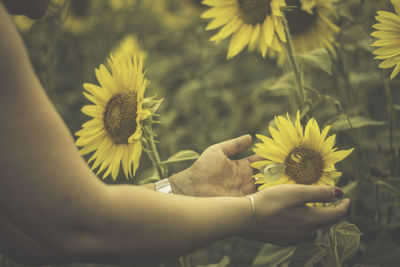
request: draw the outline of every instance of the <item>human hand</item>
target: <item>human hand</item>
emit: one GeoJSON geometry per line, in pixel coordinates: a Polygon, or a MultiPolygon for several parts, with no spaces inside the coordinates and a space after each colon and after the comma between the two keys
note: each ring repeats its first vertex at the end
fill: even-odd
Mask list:
{"type": "Polygon", "coordinates": [[[251,144],[252,140],[250,135],[245,135],[240,137],[222,142],[208,147],[195,162],[192,166],[185,170],[170,177],[170,182],[174,193],[180,193],[186,195],[208,197],[206,196],[242,196],[256,191],[253,176],[253,169],[249,164],[257,159],[257,156],[255,155],[232,161],[229,157],[239,153],[248,148],[251,144]]]}
{"type": "Polygon", "coordinates": [[[306,203],[321,202],[331,202],[340,199],[343,193],[340,189],[328,186],[323,186],[301,185],[298,184],[294,185],[281,185],[268,188],[253,194],[255,213],[255,224],[244,236],[250,240],[267,242],[279,245],[294,245],[306,241],[313,241],[316,237],[316,229],[327,229],[345,215],[349,207],[350,199],[343,199],[336,205],[320,208],[307,206],[306,203]]]}

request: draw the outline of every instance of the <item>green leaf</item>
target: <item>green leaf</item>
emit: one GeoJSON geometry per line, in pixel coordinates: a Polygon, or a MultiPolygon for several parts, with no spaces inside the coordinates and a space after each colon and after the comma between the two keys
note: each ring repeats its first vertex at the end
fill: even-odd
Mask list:
{"type": "Polygon", "coordinates": [[[168,160],[160,162],[159,164],[161,165],[179,162],[191,160],[196,160],[200,155],[196,152],[192,150],[182,150],[169,157],[168,160]]]}
{"type": "Polygon", "coordinates": [[[297,56],[299,65],[303,68],[307,68],[307,66],[309,66],[317,68],[331,75],[332,73],[332,64],[331,57],[327,51],[326,49],[320,48],[321,49],[317,49],[305,54],[300,54],[297,56]]]}
{"type": "Polygon", "coordinates": [[[369,126],[380,126],[385,125],[385,122],[381,121],[377,121],[361,116],[354,116],[350,117],[345,115],[340,115],[335,118],[331,124],[331,130],[335,132],[343,130],[354,129],[356,129],[369,126]]]}
{"type": "Polygon", "coordinates": [[[400,105],[394,105],[394,109],[398,111],[400,110],[400,105]]]}
{"type": "Polygon", "coordinates": [[[379,180],[375,183],[378,185],[382,186],[383,188],[396,195],[400,195],[400,190],[398,189],[394,186],[381,180],[379,180]]]}
{"type": "Polygon", "coordinates": [[[269,95],[280,96],[287,96],[289,92],[289,90],[294,90],[293,80],[294,76],[293,73],[288,73],[281,76],[277,79],[274,77],[275,78],[270,78],[257,85],[256,88],[253,93],[253,97],[258,97],[262,94],[264,93],[268,93],[269,95]]]}
{"type": "Polygon", "coordinates": [[[286,95],[287,93],[287,91],[294,88],[293,83],[293,75],[292,73],[288,73],[283,75],[278,79],[267,89],[265,90],[272,91],[284,91],[286,95]]]}
{"type": "Polygon", "coordinates": [[[255,258],[253,262],[252,266],[256,267],[260,266],[272,266],[270,267],[278,266],[284,262],[289,260],[289,259],[294,252],[296,248],[297,247],[282,247],[270,244],[265,244],[255,258]]]}
{"type": "Polygon", "coordinates": [[[224,267],[228,266],[228,265],[230,262],[229,257],[225,255],[221,260],[220,262],[213,264],[205,265],[201,265],[197,267],[224,267]]]}
{"type": "Polygon", "coordinates": [[[328,253],[329,251],[328,247],[319,244],[314,242],[315,243],[307,243],[297,247],[291,258],[289,263],[289,267],[295,267],[299,266],[306,267],[311,267],[315,266],[315,264],[322,260],[328,253]]]}
{"type": "Polygon", "coordinates": [[[156,170],[153,170],[152,174],[151,176],[140,181],[139,184],[144,184],[153,183],[160,180],[160,178],[156,170]]]}
{"type": "Polygon", "coordinates": [[[360,237],[362,234],[356,225],[346,221],[338,223],[334,228],[334,238],[336,239],[337,249],[337,253],[340,264],[354,257],[358,250],[360,245],[360,237]]]}
{"type": "Polygon", "coordinates": [[[359,236],[362,234],[356,225],[351,223],[347,221],[343,221],[337,224],[336,224],[334,228],[335,232],[337,232],[344,235],[355,235],[359,236]]]}
{"type": "Polygon", "coordinates": [[[355,182],[350,182],[350,183],[343,187],[342,188],[342,189],[344,193],[344,194],[349,195],[350,195],[357,186],[358,185],[358,181],[353,181],[355,182]]]}

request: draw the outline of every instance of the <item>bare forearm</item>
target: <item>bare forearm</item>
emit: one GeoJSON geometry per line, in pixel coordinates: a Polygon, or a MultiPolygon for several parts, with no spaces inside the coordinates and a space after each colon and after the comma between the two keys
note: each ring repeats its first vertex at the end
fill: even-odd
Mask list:
{"type": "Polygon", "coordinates": [[[109,193],[103,215],[105,217],[96,219],[96,226],[90,236],[83,236],[78,235],[70,240],[71,247],[66,250],[72,258],[84,261],[96,261],[104,263],[123,263],[160,261],[178,256],[222,238],[238,234],[250,223],[251,211],[247,199],[241,198],[195,198],[161,194],[130,186],[112,186],[108,188],[109,193]]]}
{"type": "Polygon", "coordinates": [[[9,257],[22,263],[31,264],[45,264],[51,262],[59,264],[64,263],[68,263],[68,259],[64,256],[50,249],[20,230],[11,223],[3,216],[0,213],[0,236],[4,239],[8,241],[7,243],[0,243],[0,250],[2,254],[5,254],[9,257]]]}
{"type": "MultiPolygon", "coordinates": [[[[7,126],[2,130],[1,148],[8,153],[3,153],[0,162],[0,169],[2,173],[0,191],[0,210],[9,222],[28,236],[59,254],[64,255],[71,261],[94,261],[116,263],[128,263],[163,259],[179,255],[218,239],[238,233],[248,221],[250,209],[245,199],[232,198],[197,199],[180,196],[168,196],[138,187],[128,186],[105,186],[91,173],[86,164],[80,157],[67,128],[47,97],[32,69],[22,42],[4,9],[0,3],[0,72],[6,74],[1,77],[0,100],[0,122],[7,126]],[[26,164],[21,168],[21,162],[26,164]]],[[[2,236],[0,244],[6,245],[9,241],[2,236]]],[[[18,252],[16,247],[13,252],[18,252]]]]}

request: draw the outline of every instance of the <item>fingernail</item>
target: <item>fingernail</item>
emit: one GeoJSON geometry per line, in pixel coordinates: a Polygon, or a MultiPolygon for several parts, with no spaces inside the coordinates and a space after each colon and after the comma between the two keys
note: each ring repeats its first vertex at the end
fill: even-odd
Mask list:
{"type": "Polygon", "coordinates": [[[343,191],[341,189],[337,188],[335,188],[334,191],[335,198],[339,199],[339,198],[343,197],[343,191]]]}

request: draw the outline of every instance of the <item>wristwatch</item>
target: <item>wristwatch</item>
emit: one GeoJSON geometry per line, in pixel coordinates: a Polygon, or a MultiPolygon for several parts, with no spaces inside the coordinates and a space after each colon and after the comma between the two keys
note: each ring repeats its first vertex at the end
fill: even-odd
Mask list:
{"type": "Polygon", "coordinates": [[[155,189],[157,192],[161,192],[167,194],[173,194],[171,186],[168,178],[164,178],[166,179],[163,179],[154,183],[155,187],[155,189]]]}

